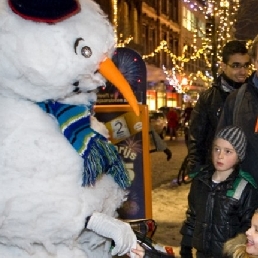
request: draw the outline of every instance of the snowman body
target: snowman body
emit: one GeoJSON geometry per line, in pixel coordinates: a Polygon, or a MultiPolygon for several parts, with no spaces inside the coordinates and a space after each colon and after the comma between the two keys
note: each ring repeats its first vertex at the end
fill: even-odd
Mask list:
{"type": "MultiPolygon", "coordinates": [[[[55,118],[45,112],[38,106],[37,102],[53,99],[74,105],[90,105],[96,98],[95,93],[86,93],[97,88],[104,80],[100,75],[95,73],[98,68],[98,63],[106,55],[110,56],[114,48],[113,30],[96,4],[91,1],[81,0],[81,11],[70,18],[54,25],[37,23],[25,20],[14,14],[8,6],[7,1],[0,0],[0,117],[1,122],[0,133],[0,186],[1,190],[0,203],[0,257],[11,258],[18,257],[23,258],[110,257],[110,241],[90,231],[84,229],[85,219],[95,211],[115,217],[117,209],[125,199],[126,191],[119,186],[110,175],[103,175],[98,178],[94,185],[82,187],[83,159],[64,136],[55,118]],[[79,44],[90,46],[92,53],[92,57],[88,59],[84,58],[79,50],[83,47],[79,44]],[[84,93],[72,96],[75,82],[79,82],[80,88],[84,93]],[[79,37],[83,39],[77,45],[73,44],[79,37]],[[95,26],[99,26],[97,35],[90,35],[96,31],[95,26]]],[[[107,134],[103,125],[94,119],[93,124],[94,129],[104,135],[107,134]]]]}

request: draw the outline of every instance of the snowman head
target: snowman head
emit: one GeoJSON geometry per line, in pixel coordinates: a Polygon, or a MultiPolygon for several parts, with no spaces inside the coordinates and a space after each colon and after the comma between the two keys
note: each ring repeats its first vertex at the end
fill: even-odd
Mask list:
{"type": "Polygon", "coordinates": [[[105,83],[105,77],[118,87],[138,114],[138,105],[129,85],[120,73],[114,72],[115,68],[110,59],[115,47],[114,31],[107,18],[96,3],[90,0],[0,0],[0,82],[0,94],[10,97],[27,99],[35,102],[39,101],[63,99],[70,95],[76,90],[85,93],[92,91],[105,83]]]}

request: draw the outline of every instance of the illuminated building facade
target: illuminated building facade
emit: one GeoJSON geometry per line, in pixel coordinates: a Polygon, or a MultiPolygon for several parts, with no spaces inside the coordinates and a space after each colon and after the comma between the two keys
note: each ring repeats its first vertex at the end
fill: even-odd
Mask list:
{"type": "Polygon", "coordinates": [[[230,2],[235,2],[239,0],[225,0],[221,1],[209,0],[95,0],[102,8],[113,24],[116,31],[118,46],[125,46],[136,50],[143,58],[146,64],[147,70],[147,102],[150,110],[155,110],[163,106],[184,107],[185,102],[189,101],[194,102],[197,100],[199,93],[209,87],[212,80],[212,64],[217,65],[217,61],[212,53],[218,51],[217,46],[220,46],[218,30],[223,32],[226,27],[230,28],[230,17],[227,16],[233,12],[230,2]],[[214,50],[214,44],[217,44],[214,50]]]}

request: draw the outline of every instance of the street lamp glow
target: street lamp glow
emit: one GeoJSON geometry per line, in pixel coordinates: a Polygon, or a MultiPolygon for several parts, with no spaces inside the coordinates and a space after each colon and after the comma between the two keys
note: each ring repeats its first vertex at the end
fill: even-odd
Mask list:
{"type": "Polygon", "coordinates": [[[181,83],[181,85],[187,85],[188,83],[188,82],[187,78],[183,77],[181,83]]]}

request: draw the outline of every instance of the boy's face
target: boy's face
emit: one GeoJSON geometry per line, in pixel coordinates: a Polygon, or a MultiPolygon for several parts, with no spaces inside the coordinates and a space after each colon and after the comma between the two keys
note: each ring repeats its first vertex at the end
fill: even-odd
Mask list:
{"type": "Polygon", "coordinates": [[[238,53],[240,54],[235,54],[230,56],[228,62],[226,63],[221,62],[221,68],[227,77],[234,81],[238,83],[244,83],[248,75],[250,67],[250,58],[248,54],[242,54],[238,53]]]}
{"type": "Polygon", "coordinates": [[[258,213],[255,213],[252,218],[251,225],[251,226],[246,232],[247,240],[246,247],[246,251],[248,254],[257,255],[258,255],[258,213]]]}
{"type": "Polygon", "coordinates": [[[214,142],[213,144],[212,155],[213,164],[217,172],[219,172],[227,174],[232,172],[233,171],[233,167],[238,163],[238,156],[235,150],[231,144],[231,143],[221,138],[217,138],[214,142]]]}

